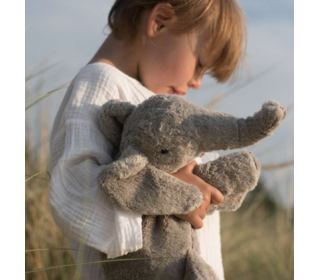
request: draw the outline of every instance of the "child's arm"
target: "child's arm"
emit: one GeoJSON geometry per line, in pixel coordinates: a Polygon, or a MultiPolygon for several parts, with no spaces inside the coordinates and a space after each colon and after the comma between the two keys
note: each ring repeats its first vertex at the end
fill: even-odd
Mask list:
{"type": "Polygon", "coordinates": [[[209,209],[211,204],[221,204],[224,200],[224,196],[219,189],[205,181],[201,178],[196,175],[194,171],[198,164],[202,164],[216,160],[220,155],[215,152],[206,152],[202,157],[198,157],[193,161],[187,165],[171,175],[176,177],[185,182],[195,185],[200,189],[203,194],[203,201],[207,201],[209,204],[209,209]]]}
{"type": "Polygon", "coordinates": [[[175,216],[182,220],[184,220],[192,224],[195,229],[199,229],[203,227],[203,220],[209,211],[212,204],[219,204],[224,201],[224,197],[220,191],[216,188],[210,185],[194,174],[194,170],[197,165],[197,162],[203,162],[202,158],[198,158],[198,161],[194,161],[189,164],[172,175],[187,183],[196,185],[203,194],[203,202],[199,207],[192,211],[186,214],[176,214],[175,216]]]}
{"type": "Polygon", "coordinates": [[[51,144],[51,154],[50,171],[51,177],[49,199],[52,215],[57,224],[68,238],[94,248],[107,254],[111,258],[124,255],[134,248],[140,249],[141,239],[139,232],[141,225],[141,215],[134,213],[127,214],[126,218],[129,222],[123,223],[118,217],[122,215],[114,206],[111,200],[107,198],[99,187],[97,181],[98,175],[105,166],[113,161],[112,156],[113,148],[112,144],[106,141],[96,123],[98,113],[102,105],[110,99],[126,98],[126,95],[119,96],[117,77],[112,77],[102,65],[86,66],[86,70],[80,72],[73,85],[69,87],[59,111],[52,133],[51,144]]]}

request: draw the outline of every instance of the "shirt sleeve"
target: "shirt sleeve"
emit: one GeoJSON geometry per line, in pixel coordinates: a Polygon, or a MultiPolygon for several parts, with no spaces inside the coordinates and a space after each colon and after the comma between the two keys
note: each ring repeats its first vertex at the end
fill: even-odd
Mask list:
{"type": "Polygon", "coordinates": [[[213,152],[209,152],[205,153],[202,157],[198,157],[194,160],[198,163],[196,164],[204,164],[210,161],[216,160],[219,156],[220,155],[216,152],[212,151],[213,152]]]}
{"type": "Polygon", "coordinates": [[[98,128],[97,116],[102,104],[111,99],[120,99],[116,86],[99,74],[91,73],[91,76],[79,77],[75,80],[74,84],[69,93],[70,97],[66,103],[58,124],[55,123],[56,130],[52,138],[52,159],[57,159],[56,155],[61,148],[61,155],[51,169],[51,177],[49,199],[53,218],[62,231],[70,238],[105,253],[111,258],[123,255],[130,251],[135,251],[142,247],[141,224],[141,215],[137,213],[126,213],[121,216],[121,210],[111,202],[98,186],[97,178],[102,169],[113,160],[111,156],[113,149],[112,145],[107,141],[98,128]]]}

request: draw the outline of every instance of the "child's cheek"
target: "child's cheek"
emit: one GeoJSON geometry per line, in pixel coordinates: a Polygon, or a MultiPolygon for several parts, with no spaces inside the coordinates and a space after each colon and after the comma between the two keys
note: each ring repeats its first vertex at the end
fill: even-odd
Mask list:
{"type": "Polygon", "coordinates": [[[169,55],[163,58],[161,62],[162,66],[162,72],[165,77],[162,77],[167,80],[171,80],[173,85],[177,86],[181,85],[185,82],[186,78],[187,75],[188,77],[188,65],[186,62],[184,57],[182,57],[178,54],[174,55],[169,55]]]}
{"type": "Polygon", "coordinates": [[[154,79],[155,79],[159,80],[157,81],[168,86],[174,86],[179,72],[179,66],[173,61],[167,57],[163,57],[163,59],[160,59],[158,65],[160,66],[156,67],[155,66],[156,70],[154,73],[154,79]]]}
{"type": "Polygon", "coordinates": [[[193,76],[194,71],[189,67],[191,66],[185,63],[178,63],[178,64],[174,66],[172,71],[170,74],[171,77],[174,77],[175,81],[175,85],[178,86],[183,87],[187,85],[190,80],[193,76]]]}
{"type": "Polygon", "coordinates": [[[188,53],[184,52],[180,53],[173,50],[165,49],[167,50],[159,50],[157,54],[153,57],[152,66],[150,63],[148,69],[150,70],[145,73],[148,77],[149,84],[153,86],[153,87],[162,88],[160,91],[164,91],[163,87],[168,87],[164,90],[169,90],[168,88],[172,86],[179,90],[185,90],[188,83],[193,75],[193,66],[194,60],[193,56],[190,64],[190,58],[188,53]]]}
{"type": "Polygon", "coordinates": [[[181,51],[181,53],[177,54],[174,60],[171,60],[175,63],[172,66],[172,70],[171,75],[175,74],[177,79],[178,85],[182,86],[189,82],[192,78],[194,74],[195,66],[195,59],[191,53],[186,51],[181,51]]]}

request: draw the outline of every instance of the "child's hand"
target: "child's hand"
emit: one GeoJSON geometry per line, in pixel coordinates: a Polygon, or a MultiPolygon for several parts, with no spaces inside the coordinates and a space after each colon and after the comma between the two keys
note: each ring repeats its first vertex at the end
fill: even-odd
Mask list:
{"type": "Polygon", "coordinates": [[[203,203],[199,207],[192,211],[186,214],[181,214],[173,215],[181,219],[187,221],[196,229],[199,229],[203,227],[203,219],[205,218],[206,214],[210,209],[210,204],[218,204],[224,201],[224,197],[220,191],[214,187],[208,184],[200,178],[193,174],[193,170],[197,164],[195,160],[171,175],[187,183],[197,186],[203,194],[203,203]]]}

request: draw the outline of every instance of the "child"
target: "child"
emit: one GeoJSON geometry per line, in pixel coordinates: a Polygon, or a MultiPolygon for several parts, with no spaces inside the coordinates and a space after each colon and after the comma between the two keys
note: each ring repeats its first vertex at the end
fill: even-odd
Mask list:
{"type": "MultiPolygon", "coordinates": [[[[110,259],[142,248],[141,217],[139,213],[126,212],[111,203],[97,185],[97,176],[105,165],[112,162],[113,146],[108,143],[99,130],[96,119],[101,106],[110,99],[123,99],[137,105],[154,94],[172,94],[185,95],[189,88],[199,89],[202,77],[206,70],[221,83],[227,81],[235,71],[243,54],[244,31],[243,12],[234,0],[166,0],[117,0],[111,10],[109,16],[109,25],[112,32],[86,67],[82,68],[69,87],[55,121],[51,138],[51,159],[50,163],[51,183],[49,199],[53,216],[57,224],[69,238],[75,262],[99,261],[99,251],[104,252],[110,259]]],[[[190,213],[176,216],[191,223],[198,230],[201,253],[206,261],[213,266],[214,270],[221,280],[223,275],[220,245],[219,218],[218,211],[206,216],[211,202],[217,204],[223,202],[223,196],[219,191],[191,173],[197,161],[193,161],[173,175],[182,180],[199,187],[203,194],[203,204],[190,213]]],[[[82,269],[82,279],[105,279],[99,264],[85,264],[82,269]]]]}

